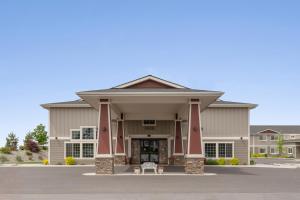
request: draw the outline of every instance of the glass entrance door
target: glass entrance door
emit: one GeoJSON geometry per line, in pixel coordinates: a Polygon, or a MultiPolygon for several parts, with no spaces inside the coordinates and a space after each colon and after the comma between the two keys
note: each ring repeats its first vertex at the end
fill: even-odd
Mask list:
{"type": "Polygon", "coordinates": [[[141,139],[140,142],[140,159],[141,163],[148,162],[152,162],[159,163],[159,140],[153,139],[141,139]]]}

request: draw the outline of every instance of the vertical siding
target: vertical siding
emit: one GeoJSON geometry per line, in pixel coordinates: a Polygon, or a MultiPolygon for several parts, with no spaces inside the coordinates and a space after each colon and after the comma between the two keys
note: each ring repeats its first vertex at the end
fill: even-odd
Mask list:
{"type": "Polygon", "coordinates": [[[150,127],[146,127],[142,125],[142,121],[134,120],[132,121],[125,121],[125,134],[126,136],[133,135],[149,135],[147,134],[154,135],[168,135],[173,136],[174,132],[174,121],[156,121],[156,126],[150,127]]]}
{"type": "Polygon", "coordinates": [[[248,137],[248,130],[249,126],[248,117],[248,112],[249,112],[247,108],[209,108],[202,112],[201,123],[203,130],[203,136],[206,137],[248,137]]]}
{"type": "Polygon", "coordinates": [[[69,137],[70,135],[70,129],[79,129],[81,125],[82,126],[97,126],[98,118],[98,111],[93,108],[51,108],[50,111],[50,137],[69,137]]]}

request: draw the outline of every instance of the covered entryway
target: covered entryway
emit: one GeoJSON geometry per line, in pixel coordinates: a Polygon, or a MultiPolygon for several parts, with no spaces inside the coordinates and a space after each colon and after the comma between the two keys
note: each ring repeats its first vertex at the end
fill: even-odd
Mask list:
{"type": "Polygon", "coordinates": [[[145,162],[154,162],[157,164],[168,164],[168,144],[167,139],[160,139],[156,138],[154,139],[144,138],[142,139],[132,139],[131,142],[131,146],[132,150],[131,155],[131,159],[130,163],[133,164],[141,164],[145,162]]]}
{"type": "Polygon", "coordinates": [[[202,142],[201,115],[201,111],[205,110],[210,104],[214,102],[223,94],[222,92],[202,90],[195,90],[151,76],[148,76],[110,89],[104,90],[87,91],[77,93],[79,96],[99,111],[98,142],[98,153],[96,157],[96,173],[103,174],[113,174],[113,167],[115,162],[123,161],[129,158],[130,162],[138,164],[148,161],[151,161],[162,164],[168,164],[168,139],[172,139],[174,144],[172,157],[176,160],[184,160],[185,168],[186,173],[197,174],[203,173],[204,157],[202,152],[203,146],[202,142]],[[167,122],[172,122],[173,126],[172,131],[164,131],[164,125],[157,127],[157,130],[151,130],[151,127],[147,128],[135,124],[143,121],[157,121],[162,123],[167,122]],[[186,133],[186,151],[184,151],[183,142],[183,123],[186,124],[184,133],[186,133]],[[126,140],[128,145],[130,150],[127,153],[125,148],[126,140]],[[166,139],[157,138],[161,135],[166,139]]]}

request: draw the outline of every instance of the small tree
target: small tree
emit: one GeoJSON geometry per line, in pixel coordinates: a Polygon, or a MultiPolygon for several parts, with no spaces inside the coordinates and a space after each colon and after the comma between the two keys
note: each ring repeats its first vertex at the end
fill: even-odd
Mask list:
{"type": "Polygon", "coordinates": [[[280,134],[278,135],[277,146],[278,152],[281,157],[283,153],[283,148],[284,140],[282,135],[280,134]]]}
{"type": "Polygon", "coordinates": [[[28,149],[26,148],[26,144],[27,144],[29,140],[33,140],[33,137],[31,132],[28,132],[25,136],[23,143],[24,141],[24,147],[27,151],[28,149]]]}
{"type": "Polygon", "coordinates": [[[18,146],[18,142],[19,140],[13,132],[12,132],[10,133],[9,133],[7,138],[6,139],[6,143],[5,147],[6,147],[13,151],[16,151],[18,146]]]}
{"type": "Polygon", "coordinates": [[[48,140],[47,131],[45,130],[45,126],[41,124],[40,124],[33,130],[32,135],[33,139],[38,142],[39,145],[42,145],[46,144],[48,140]]]}
{"type": "Polygon", "coordinates": [[[29,140],[26,142],[26,146],[25,146],[27,150],[28,150],[34,153],[38,153],[40,150],[39,146],[38,145],[35,141],[31,140],[29,140]]]}

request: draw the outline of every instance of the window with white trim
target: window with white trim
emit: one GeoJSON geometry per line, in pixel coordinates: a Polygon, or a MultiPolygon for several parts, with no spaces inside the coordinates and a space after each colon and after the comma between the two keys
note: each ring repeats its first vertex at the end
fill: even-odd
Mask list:
{"type": "Polygon", "coordinates": [[[274,147],[270,147],[270,154],[276,154],[276,148],[274,147]]]}
{"type": "Polygon", "coordinates": [[[264,148],[260,148],[259,151],[259,153],[264,154],[266,153],[266,149],[264,148]]]}
{"type": "Polygon", "coordinates": [[[94,156],[94,143],[83,143],[82,146],[82,154],[83,152],[82,157],[85,158],[93,158],[94,156]]]}
{"type": "Polygon", "coordinates": [[[277,141],[278,139],[278,135],[271,135],[270,138],[271,141],[277,141]]]}
{"type": "Polygon", "coordinates": [[[216,143],[205,143],[205,157],[210,158],[215,158],[216,156],[216,143]]]}
{"type": "Polygon", "coordinates": [[[70,132],[71,136],[70,134],[71,141],[69,142],[65,142],[65,156],[68,157],[70,156],[76,158],[94,158],[95,154],[96,138],[96,132],[97,128],[95,127],[91,127],[85,126],[78,129],[71,129],[70,132]]]}
{"type": "Polygon", "coordinates": [[[82,139],[85,140],[86,139],[87,141],[87,139],[91,140],[94,139],[94,133],[95,135],[94,130],[96,129],[92,128],[82,128],[82,139]]]}
{"type": "Polygon", "coordinates": [[[260,135],[259,138],[260,141],[266,141],[267,139],[268,138],[264,135],[260,135]]]}
{"type": "Polygon", "coordinates": [[[81,130],[71,130],[71,136],[72,140],[80,140],[80,134],[81,136],[80,131],[81,130]]]}
{"type": "Polygon", "coordinates": [[[289,154],[293,154],[293,148],[292,147],[288,147],[287,150],[288,155],[289,154]]]}
{"type": "Polygon", "coordinates": [[[233,156],[233,147],[232,143],[219,143],[218,146],[218,154],[219,154],[218,156],[222,158],[232,158],[233,156]]]}
{"type": "Polygon", "coordinates": [[[66,155],[64,156],[69,157],[80,158],[80,143],[66,143],[66,155]]]}

